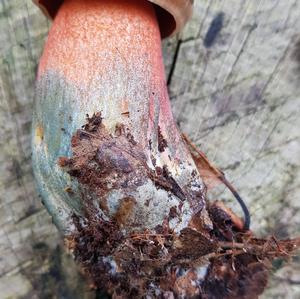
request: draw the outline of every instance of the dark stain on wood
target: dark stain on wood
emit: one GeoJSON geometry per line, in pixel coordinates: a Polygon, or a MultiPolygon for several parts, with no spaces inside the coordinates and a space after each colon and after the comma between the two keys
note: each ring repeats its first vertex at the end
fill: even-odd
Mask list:
{"type": "Polygon", "coordinates": [[[212,47],[216,40],[220,32],[223,27],[224,19],[224,14],[223,12],[219,12],[212,21],[208,30],[204,38],[204,39],[203,43],[206,48],[208,48],[212,47]]]}
{"type": "Polygon", "coordinates": [[[11,167],[11,172],[15,177],[19,186],[22,186],[23,171],[22,170],[20,162],[16,159],[13,158],[12,160],[11,167]]]}
{"type": "Polygon", "coordinates": [[[295,44],[294,49],[292,56],[295,61],[297,64],[297,72],[299,76],[300,74],[300,38],[299,36],[295,44]]]}

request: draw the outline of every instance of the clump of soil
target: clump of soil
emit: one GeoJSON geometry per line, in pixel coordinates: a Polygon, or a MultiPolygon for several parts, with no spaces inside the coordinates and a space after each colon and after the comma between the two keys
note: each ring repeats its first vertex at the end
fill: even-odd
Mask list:
{"type": "MultiPolygon", "coordinates": [[[[129,196],[122,199],[121,207],[114,216],[108,217],[100,213],[93,200],[83,192],[82,202],[84,207],[84,215],[73,215],[73,222],[76,228],[73,234],[67,237],[67,245],[90,279],[95,288],[104,289],[115,298],[232,298],[257,298],[263,291],[267,283],[270,262],[276,257],[288,257],[300,244],[300,240],[291,240],[279,241],[274,238],[264,239],[256,239],[250,231],[246,230],[241,219],[219,202],[211,203],[207,202],[206,207],[212,226],[204,225],[201,213],[196,213],[187,227],[176,233],[170,228],[169,221],[178,216],[178,209],[172,208],[163,223],[158,223],[155,230],[142,229],[128,232],[126,229],[130,222],[129,218],[136,203],[134,198],[129,196]]],[[[107,210],[106,202],[107,186],[113,189],[122,188],[129,191],[137,186],[147,178],[151,178],[157,187],[168,191],[184,201],[187,193],[180,188],[166,167],[155,172],[147,167],[142,149],[123,126],[117,126],[115,138],[107,133],[102,122],[101,114],[94,114],[87,122],[72,138],[73,158],[61,158],[59,163],[73,177],[77,179],[86,192],[95,193],[103,211],[107,210]]],[[[161,151],[168,145],[162,138],[161,151]]]]}

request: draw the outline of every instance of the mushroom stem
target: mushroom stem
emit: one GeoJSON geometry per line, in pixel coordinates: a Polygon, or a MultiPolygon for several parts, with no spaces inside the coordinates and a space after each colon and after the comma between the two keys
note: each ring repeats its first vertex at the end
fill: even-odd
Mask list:
{"type": "Polygon", "coordinates": [[[124,198],[131,198],[134,202],[132,215],[128,221],[128,232],[137,229],[154,229],[157,225],[161,225],[168,216],[171,208],[176,209],[181,216],[174,220],[171,226],[178,231],[188,225],[194,215],[205,212],[204,187],[193,161],[178,131],[171,112],[165,78],[161,49],[161,40],[159,28],[153,5],[148,1],[118,0],[110,1],[88,0],[69,0],[63,2],[55,18],[47,40],[38,70],[36,100],[34,121],[33,156],[36,178],[45,203],[55,222],[64,233],[69,233],[73,227],[70,216],[73,212],[82,213],[82,184],[95,204],[101,202],[100,207],[107,217],[116,217],[124,198]],[[91,170],[91,161],[84,164],[89,170],[89,180],[85,180],[81,173],[81,179],[73,180],[57,163],[60,157],[68,157],[77,153],[77,160],[74,167],[84,169],[83,160],[78,161],[79,152],[86,157],[89,145],[82,141],[79,148],[72,147],[71,137],[85,124],[86,115],[90,116],[101,112],[101,124],[105,130],[97,133],[92,160],[97,158],[98,168],[91,170]],[[116,131],[121,131],[128,141],[118,138],[116,131]],[[91,185],[100,176],[103,181],[91,185]],[[104,176],[105,167],[109,168],[104,176]]]}

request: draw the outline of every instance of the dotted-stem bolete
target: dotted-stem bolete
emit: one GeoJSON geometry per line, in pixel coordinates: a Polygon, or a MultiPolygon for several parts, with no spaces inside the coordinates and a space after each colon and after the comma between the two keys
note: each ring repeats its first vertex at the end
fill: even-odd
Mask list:
{"type": "MultiPolygon", "coordinates": [[[[53,21],[38,68],[33,126],[33,160],[35,176],[45,205],[67,241],[67,245],[89,276],[96,287],[105,289],[118,298],[193,298],[200,295],[209,264],[208,259],[202,257],[219,250],[212,236],[214,229],[207,207],[205,186],[196,161],[179,132],[172,115],[166,83],[161,47],[161,39],[179,31],[191,15],[192,1],[188,0],[47,0],[35,1],[53,21]]],[[[232,223],[229,216],[216,206],[215,218],[223,225],[232,223]]],[[[225,238],[232,236],[227,230],[223,229],[225,238]]]]}

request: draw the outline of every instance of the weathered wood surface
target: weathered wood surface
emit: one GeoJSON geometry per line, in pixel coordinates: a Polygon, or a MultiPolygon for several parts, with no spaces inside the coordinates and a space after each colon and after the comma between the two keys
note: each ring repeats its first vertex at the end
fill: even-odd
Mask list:
{"type": "MultiPolygon", "coordinates": [[[[300,0],[233,1],[221,1],[196,0],[193,18],[181,35],[165,42],[164,53],[173,111],[183,132],[187,133],[193,140],[225,173],[241,193],[251,210],[253,222],[252,229],[260,235],[273,234],[282,237],[294,236],[300,233],[300,89],[300,64],[295,57],[296,45],[300,38],[300,0]],[[209,30],[213,24],[216,31],[209,30]]],[[[93,298],[94,294],[86,290],[74,268],[73,263],[60,251],[58,234],[36,193],[31,168],[30,129],[36,67],[50,24],[30,1],[16,0],[0,0],[0,99],[1,136],[0,141],[0,209],[0,298],[93,298]]],[[[268,290],[263,297],[268,298],[300,298],[300,262],[295,261],[275,271],[268,290]]],[[[219,187],[211,197],[226,199],[236,206],[227,191],[219,187]]]]}

